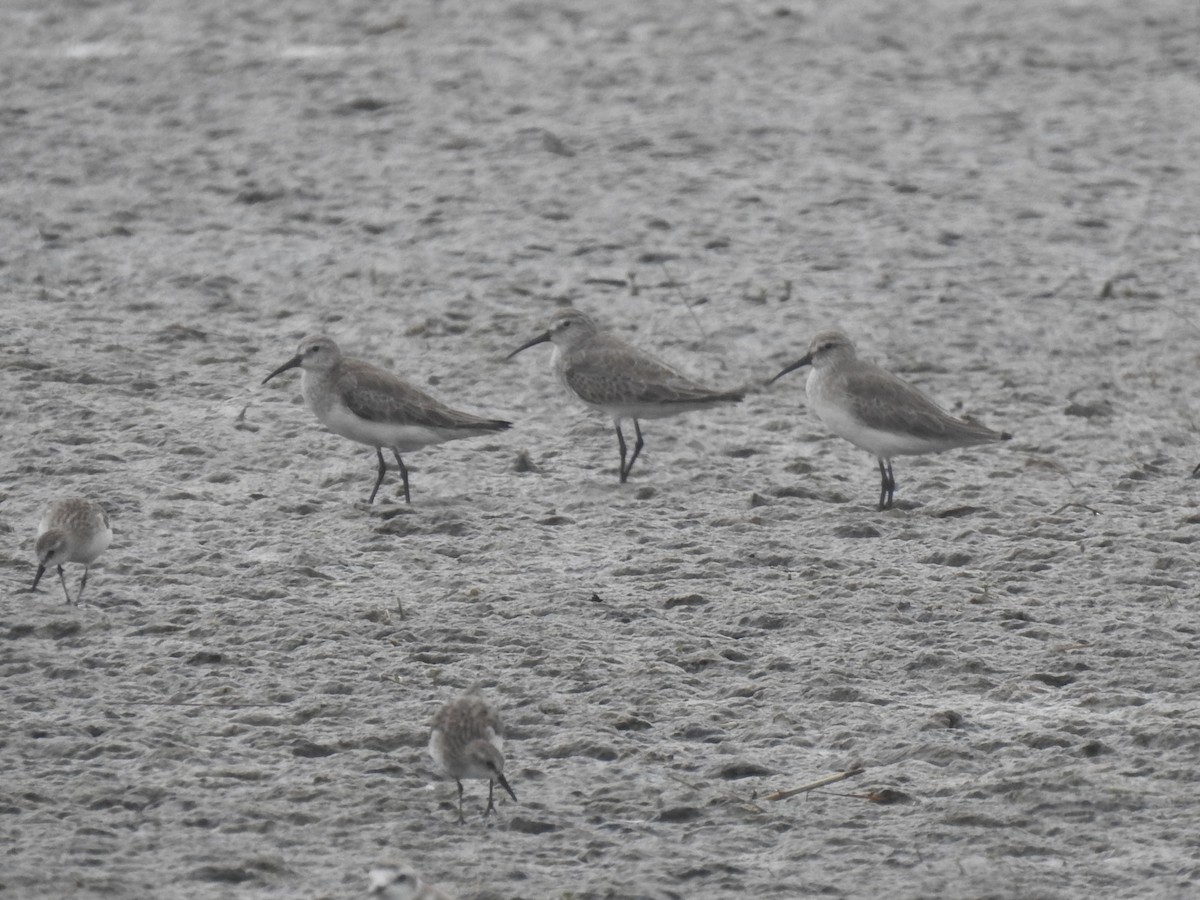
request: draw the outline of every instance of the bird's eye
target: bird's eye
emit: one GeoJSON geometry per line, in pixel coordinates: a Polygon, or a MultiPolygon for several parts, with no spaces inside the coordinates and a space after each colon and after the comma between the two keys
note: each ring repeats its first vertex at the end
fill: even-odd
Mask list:
{"type": "Polygon", "coordinates": [[[395,878],[393,879],[393,883],[403,883],[409,881],[409,874],[405,872],[401,872],[396,874],[395,878]]]}

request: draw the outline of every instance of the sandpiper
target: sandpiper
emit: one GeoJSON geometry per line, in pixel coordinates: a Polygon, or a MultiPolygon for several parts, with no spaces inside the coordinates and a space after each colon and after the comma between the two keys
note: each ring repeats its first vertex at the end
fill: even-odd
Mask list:
{"type": "Polygon", "coordinates": [[[494,810],[494,783],[498,782],[516,802],[516,796],[503,773],[504,765],[502,725],[498,715],[475,689],[442,707],[433,720],[429,751],[433,759],[446,775],[455,780],[458,788],[459,824],[464,824],[462,778],[487,778],[489,782],[489,798],[484,817],[494,810]]]}
{"type": "Polygon", "coordinates": [[[744,390],[713,390],[693,381],[657,359],[600,330],[591,318],[578,310],[566,309],[554,314],[547,330],[510,353],[508,359],[539,343],[551,342],[555,345],[552,361],[556,373],[563,385],[587,405],[610,416],[615,426],[620,452],[619,482],[625,483],[644,444],[638,419],[659,418],[742,400],[744,390]],[[627,447],[620,423],[625,419],[633,419],[636,439],[632,454],[627,461],[627,447]]]}
{"type": "Polygon", "coordinates": [[[298,367],[302,369],[302,392],[309,408],[327,428],[337,434],[376,449],[378,464],[377,477],[367,503],[372,504],[387,471],[382,448],[393,451],[402,478],[405,502],[410,503],[409,476],[400,454],[454,439],[485,435],[511,428],[510,421],[483,418],[453,409],[390,373],[365,362],[344,357],[334,340],[314,334],[300,342],[296,355],[268,375],[263,384],[283,372],[298,367]]]}
{"type": "Polygon", "coordinates": [[[72,602],[66,583],[62,564],[68,562],[83,563],[84,571],[75,603],[79,604],[87,582],[90,566],[110,545],[113,534],[107,514],[97,502],[83,498],[69,498],[52,503],[45,513],[37,529],[35,549],[39,564],[31,589],[35,591],[48,566],[56,566],[68,605],[72,602]]]}
{"type": "Polygon", "coordinates": [[[369,872],[370,884],[369,893],[385,900],[455,900],[451,895],[423,881],[413,867],[403,862],[384,860],[373,865],[369,872]]]}
{"type": "Polygon", "coordinates": [[[839,331],[820,332],[812,341],[807,354],[781,371],[769,383],[798,368],[808,365],[813,366],[806,381],[806,392],[810,406],[832,432],[876,456],[881,476],[880,510],[892,508],[895,485],[891,458],[900,455],[916,455],[1011,439],[1012,435],[952,416],[911,385],[875,364],[858,358],[853,343],[839,331]]]}

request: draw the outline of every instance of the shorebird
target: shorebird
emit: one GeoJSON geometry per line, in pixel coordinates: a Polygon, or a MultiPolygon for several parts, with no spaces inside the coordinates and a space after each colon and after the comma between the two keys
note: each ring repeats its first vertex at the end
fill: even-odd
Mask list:
{"type": "Polygon", "coordinates": [[[639,420],[664,417],[742,400],[744,390],[717,391],[698,384],[657,359],[600,330],[588,315],[573,309],[565,309],[553,315],[547,330],[510,353],[508,359],[539,343],[550,342],[554,344],[552,363],[558,377],[565,387],[590,407],[611,416],[617,434],[620,456],[619,481],[625,483],[644,445],[639,420]],[[633,419],[635,442],[632,455],[627,458],[627,447],[621,424],[623,419],[633,419]]]}
{"type": "Polygon", "coordinates": [[[81,498],[71,498],[53,502],[45,513],[37,529],[35,549],[39,564],[31,589],[35,591],[48,566],[56,566],[68,605],[72,603],[66,583],[62,564],[66,562],[83,563],[84,571],[75,603],[78,605],[87,582],[90,566],[111,544],[112,532],[108,516],[100,505],[94,501],[81,498]]]}
{"type": "Polygon", "coordinates": [[[880,510],[891,509],[896,485],[892,468],[892,458],[899,455],[916,455],[1011,439],[1012,435],[952,416],[911,385],[875,364],[858,358],[853,343],[839,331],[824,331],[812,340],[807,354],[778,373],[768,384],[796,369],[808,365],[813,366],[806,381],[806,392],[810,406],[832,432],[876,457],[881,477],[880,510]]]}
{"type": "Polygon", "coordinates": [[[402,478],[405,502],[410,503],[409,476],[400,454],[455,439],[485,435],[511,428],[510,421],[483,418],[453,409],[390,373],[363,361],[344,357],[334,340],[314,334],[300,342],[296,355],[268,375],[263,384],[285,371],[298,367],[302,369],[302,392],[309,408],[331,432],[375,448],[378,462],[377,476],[367,503],[372,504],[386,473],[386,465],[382,450],[386,447],[393,452],[402,478]]]}
{"type": "Polygon", "coordinates": [[[403,862],[382,861],[372,866],[369,873],[370,883],[369,894],[388,900],[455,900],[452,896],[437,888],[423,881],[413,867],[403,862]]]}
{"type": "Polygon", "coordinates": [[[432,758],[447,776],[455,780],[458,788],[459,824],[464,824],[462,778],[487,778],[489,782],[489,798],[484,817],[494,810],[494,785],[496,781],[517,802],[516,796],[502,772],[504,767],[502,724],[499,717],[475,689],[467,694],[448,703],[440,709],[433,721],[429,749],[432,758]]]}

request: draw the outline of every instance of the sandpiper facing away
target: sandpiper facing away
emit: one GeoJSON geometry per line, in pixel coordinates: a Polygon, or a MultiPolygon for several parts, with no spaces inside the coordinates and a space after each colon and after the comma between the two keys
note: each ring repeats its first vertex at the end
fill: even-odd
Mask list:
{"type": "Polygon", "coordinates": [[[94,501],[81,498],[69,498],[52,503],[44,515],[37,529],[35,550],[39,564],[31,589],[35,591],[47,567],[56,566],[68,605],[72,603],[66,583],[62,564],[68,562],[82,563],[85,567],[75,603],[79,603],[87,582],[90,566],[110,545],[113,535],[108,516],[100,505],[94,501]]]}
{"type": "Polygon", "coordinates": [[[600,330],[588,315],[573,309],[565,309],[553,315],[547,330],[510,353],[508,359],[537,344],[549,341],[554,344],[552,363],[561,383],[588,406],[612,417],[618,439],[620,455],[619,481],[625,484],[644,443],[638,419],[660,418],[742,400],[743,390],[717,391],[698,384],[657,359],[600,330]],[[627,447],[620,423],[625,419],[633,419],[636,439],[632,454],[627,461],[627,447]]]}
{"type": "Polygon", "coordinates": [[[813,339],[805,356],[783,369],[769,383],[798,368],[808,365],[813,366],[806,381],[806,392],[810,406],[829,429],[842,438],[876,456],[881,476],[880,510],[892,508],[895,485],[892,464],[893,456],[922,454],[1012,439],[1012,435],[952,416],[911,385],[875,364],[858,358],[853,343],[839,331],[824,331],[813,339]]]}
{"type": "Polygon", "coordinates": [[[369,893],[374,897],[379,897],[383,900],[455,900],[452,896],[437,888],[423,881],[413,867],[403,862],[384,860],[373,865],[369,872],[370,884],[369,893]]]}
{"type": "Polygon", "coordinates": [[[446,775],[455,780],[458,788],[459,824],[464,824],[462,779],[485,778],[489,779],[489,797],[485,817],[494,810],[494,783],[498,782],[516,802],[516,796],[504,775],[503,732],[500,718],[476,690],[448,703],[440,709],[433,721],[429,749],[431,756],[446,775]]]}
{"type": "Polygon", "coordinates": [[[302,391],[308,407],[327,428],[337,434],[376,449],[378,464],[377,477],[367,503],[372,504],[387,471],[382,448],[393,451],[402,478],[405,501],[410,504],[409,477],[400,454],[454,439],[485,435],[511,428],[511,422],[483,418],[453,409],[390,373],[365,362],[344,357],[334,341],[324,336],[309,336],[302,341],[296,355],[265,377],[263,384],[283,372],[298,367],[302,369],[302,391]]]}

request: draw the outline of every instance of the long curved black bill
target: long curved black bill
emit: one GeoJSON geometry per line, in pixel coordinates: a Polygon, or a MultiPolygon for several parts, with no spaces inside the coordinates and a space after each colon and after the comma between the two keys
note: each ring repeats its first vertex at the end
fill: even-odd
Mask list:
{"type": "Polygon", "coordinates": [[[39,564],[33,583],[30,589],[32,591],[36,591],[38,585],[46,569],[46,564],[39,564]]]}
{"type": "Polygon", "coordinates": [[[804,357],[789,365],[767,382],[768,385],[773,383],[785,375],[799,368],[811,364],[812,359],[810,354],[806,354],[804,357]]]}
{"type": "Polygon", "coordinates": [[[506,356],[506,360],[513,358],[514,356],[527,349],[541,343],[550,341],[550,333],[547,331],[529,341],[506,356]]]}
{"type": "Polygon", "coordinates": [[[288,361],[264,378],[262,384],[265,384],[274,377],[292,368],[299,367],[302,361],[301,355],[297,355],[288,361]]]}
{"type": "Polygon", "coordinates": [[[496,773],[496,779],[498,782],[512,798],[515,802],[519,802],[514,792],[507,781],[505,777],[502,773],[496,773]]]}

